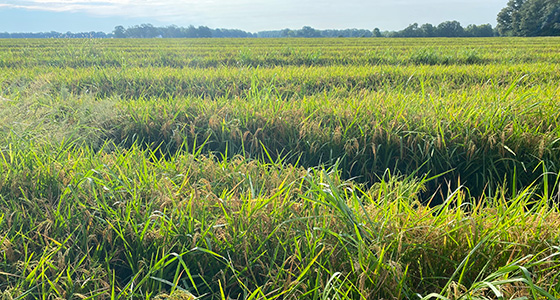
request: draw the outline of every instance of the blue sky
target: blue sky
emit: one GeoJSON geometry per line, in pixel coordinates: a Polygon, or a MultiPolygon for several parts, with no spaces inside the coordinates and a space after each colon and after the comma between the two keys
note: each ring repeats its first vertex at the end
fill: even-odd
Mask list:
{"type": "Polygon", "coordinates": [[[111,32],[116,25],[130,26],[145,23],[150,23],[156,26],[173,25],[184,26],[193,25],[197,26],[204,25],[213,28],[223,28],[240,29],[253,32],[287,28],[297,29],[306,26],[322,29],[334,29],[355,28],[372,29],[377,27],[383,30],[400,30],[412,23],[431,23],[435,25],[447,20],[458,20],[462,25],[490,23],[495,26],[497,13],[507,4],[507,0],[373,0],[347,0],[343,1],[325,0],[270,0],[266,1],[248,0],[159,0],[0,0],[0,32],[27,32],[54,31],[65,32],[98,31],[111,32]]]}

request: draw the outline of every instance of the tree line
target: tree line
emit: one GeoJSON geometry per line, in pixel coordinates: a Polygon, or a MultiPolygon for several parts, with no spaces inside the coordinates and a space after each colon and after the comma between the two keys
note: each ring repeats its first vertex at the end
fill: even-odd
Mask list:
{"type": "Polygon", "coordinates": [[[309,26],[305,26],[300,29],[295,30],[286,28],[287,29],[268,31],[262,31],[257,33],[257,37],[268,38],[276,38],[297,37],[306,38],[329,37],[372,37],[373,35],[372,31],[365,29],[345,29],[341,30],[331,29],[323,30],[315,29],[309,26]]]}
{"type": "Polygon", "coordinates": [[[143,24],[125,28],[122,26],[116,26],[112,33],[112,37],[117,38],[212,38],[210,37],[219,38],[240,38],[257,37],[255,34],[237,29],[212,29],[206,26],[202,26],[196,27],[192,25],[185,27],[179,27],[175,25],[160,27],[153,26],[152,24],[143,24]]]}
{"type": "Polygon", "coordinates": [[[175,26],[157,27],[150,24],[137,25],[126,28],[122,26],[116,26],[112,33],[97,32],[67,33],[52,32],[32,33],[0,33],[0,38],[286,38],[291,37],[298,38],[343,37],[456,37],[476,37],[493,36],[495,33],[490,24],[480,25],[470,25],[464,28],[456,21],[449,21],[436,26],[425,24],[421,26],[415,23],[400,31],[389,31],[381,32],[377,27],[373,30],[361,29],[349,29],[339,30],[333,29],[321,30],[306,26],[300,29],[286,29],[253,33],[235,29],[214,29],[204,26],[194,27],[196,26],[181,27],[175,26]]]}
{"type": "Polygon", "coordinates": [[[122,26],[117,26],[111,35],[115,38],[153,38],[157,37],[164,38],[207,38],[211,37],[218,38],[249,38],[253,37],[260,38],[279,38],[292,37],[309,38],[332,37],[485,37],[494,36],[495,32],[490,24],[478,25],[469,25],[464,29],[458,21],[447,21],[436,26],[429,24],[424,24],[421,26],[415,23],[400,31],[391,31],[381,32],[377,27],[373,30],[361,29],[350,29],[338,30],[334,29],[322,30],[316,29],[309,26],[294,30],[290,29],[286,29],[271,31],[263,31],[255,33],[246,32],[241,30],[223,29],[211,29],[205,26],[196,27],[192,26],[186,27],[169,26],[165,27],[156,27],[150,24],[146,24],[138,25],[126,28],[122,26]]]}
{"type": "Polygon", "coordinates": [[[263,31],[255,33],[248,32],[236,29],[212,29],[205,26],[193,27],[195,26],[179,27],[174,25],[163,27],[156,27],[150,24],[143,24],[125,28],[122,26],[117,26],[112,33],[113,38],[209,38],[269,38],[292,37],[301,37],[305,38],[318,37],[373,37],[373,32],[367,29],[321,30],[315,29],[309,26],[305,26],[301,29],[297,30],[287,29],[272,31],[263,31]]]}

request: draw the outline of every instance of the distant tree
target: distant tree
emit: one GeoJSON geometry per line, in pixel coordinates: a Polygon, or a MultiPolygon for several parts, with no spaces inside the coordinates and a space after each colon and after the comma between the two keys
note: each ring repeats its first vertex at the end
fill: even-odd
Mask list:
{"type": "Polygon", "coordinates": [[[427,23],[420,26],[416,23],[412,24],[400,31],[396,31],[385,32],[383,36],[390,37],[454,37],[477,36],[494,36],[494,31],[490,24],[476,25],[470,25],[467,29],[463,28],[458,21],[446,21],[439,24],[437,27],[431,24],[427,23]]]}
{"type": "Polygon", "coordinates": [[[187,28],[183,28],[183,32],[185,37],[190,38],[196,38],[198,34],[197,30],[193,25],[189,25],[187,28]]]}
{"type": "Polygon", "coordinates": [[[518,29],[519,19],[519,12],[526,0],[509,0],[507,6],[500,11],[497,16],[497,30],[501,36],[510,36],[517,35],[519,28],[518,29]]]}
{"type": "Polygon", "coordinates": [[[281,37],[295,37],[296,35],[296,33],[292,30],[287,28],[280,31],[282,32],[280,33],[281,37]]]}
{"type": "Polygon", "coordinates": [[[372,37],[373,35],[372,31],[364,29],[356,29],[352,31],[356,33],[355,36],[358,37],[372,37]]]}
{"type": "Polygon", "coordinates": [[[151,24],[143,24],[139,25],[136,25],[132,27],[129,27],[126,31],[126,36],[132,38],[150,38],[157,37],[159,34],[158,30],[151,24]]]}
{"type": "Polygon", "coordinates": [[[253,34],[251,33],[236,29],[212,29],[212,37],[217,38],[244,38],[253,37],[253,34]]]}
{"type": "Polygon", "coordinates": [[[212,37],[212,32],[210,28],[205,26],[199,26],[198,29],[198,37],[203,38],[208,38],[212,37]]]}
{"type": "Polygon", "coordinates": [[[315,29],[309,26],[305,26],[300,30],[298,30],[296,36],[299,37],[313,38],[314,37],[321,37],[321,33],[315,29]]]}
{"type": "Polygon", "coordinates": [[[164,28],[161,28],[160,30],[162,37],[167,38],[177,38],[182,37],[182,32],[180,28],[178,26],[174,25],[171,25],[164,28]]]}
{"type": "Polygon", "coordinates": [[[160,29],[153,26],[154,25],[147,23],[149,24],[143,24],[140,26],[142,34],[142,37],[147,38],[152,38],[157,37],[161,35],[160,29]]]}
{"type": "Polygon", "coordinates": [[[464,29],[458,21],[446,21],[441,23],[437,26],[437,28],[438,36],[445,37],[461,37],[465,35],[464,29]]]}
{"type": "Polygon", "coordinates": [[[497,16],[497,30],[501,36],[556,36],[560,35],[560,0],[510,0],[505,8],[503,8],[497,16]]]}
{"type": "Polygon", "coordinates": [[[494,31],[491,25],[489,24],[485,24],[479,25],[469,24],[465,29],[465,35],[471,37],[491,37],[494,35],[494,31]]]}
{"type": "Polygon", "coordinates": [[[384,35],[385,37],[392,38],[401,37],[400,32],[401,31],[386,31],[384,35]]]}
{"type": "Polygon", "coordinates": [[[540,28],[539,35],[544,36],[560,36],[560,1],[549,0],[545,2],[543,9],[543,14],[539,17],[540,23],[539,21],[540,28]]]}
{"type": "Polygon", "coordinates": [[[400,32],[400,36],[405,37],[419,37],[421,36],[421,32],[419,28],[418,23],[413,23],[404,29],[400,32]]]}
{"type": "Polygon", "coordinates": [[[116,38],[125,38],[126,36],[126,31],[124,27],[120,25],[118,26],[116,26],[113,31],[113,36],[116,38]]]}
{"type": "Polygon", "coordinates": [[[521,36],[534,36],[539,35],[540,26],[539,17],[542,13],[541,10],[543,7],[544,1],[527,1],[521,8],[519,12],[519,22],[517,30],[517,34],[521,36]]]}
{"type": "Polygon", "coordinates": [[[437,35],[437,28],[431,24],[427,23],[426,23],[422,25],[421,25],[419,29],[420,29],[422,36],[427,37],[436,37],[437,35]]]}
{"type": "Polygon", "coordinates": [[[373,36],[376,37],[383,37],[383,36],[379,28],[374,28],[373,32],[373,36]]]}
{"type": "Polygon", "coordinates": [[[519,12],[520,21],[519,28],[519,35],[526,36],[560,35],[560,9],[560,1],[556,0],[529,0],[522,6],[519,12]]]}

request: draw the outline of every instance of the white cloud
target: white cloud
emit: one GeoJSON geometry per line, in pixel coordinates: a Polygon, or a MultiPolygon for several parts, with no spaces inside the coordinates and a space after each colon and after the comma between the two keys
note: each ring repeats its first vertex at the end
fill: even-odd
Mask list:
{"type": "Polygon", "coordinates": [[[165,0],[161,1],[145,0],[89,0],[28,0],[20,1],[8,0],[1,4],[0,7],[60,12],[83,12],[103,16],[151,17],[167,16],[172,15],[179,15],[183,13],[188,9],[198,10],[202,7],[208,6],[213,1],[179,1],[165,0]]]}
{"type": "Polygon", "coordinates": [[[235,26],[236,22],[241,25],[255,21],[265,22],[271,18],[275,12],[281,11],[289,15],[294,7],[297,0],[270,0],[263,2],[256,0],[128,0],[28,0],[21,1],[9,0],[4,2],[0,7],[23,9],[39,11],[60,12],[80,12],[96,16],[107,17],[138,18],[151,19],[162,23],[183,25],[188,24],[214,26],[235,26]]]}

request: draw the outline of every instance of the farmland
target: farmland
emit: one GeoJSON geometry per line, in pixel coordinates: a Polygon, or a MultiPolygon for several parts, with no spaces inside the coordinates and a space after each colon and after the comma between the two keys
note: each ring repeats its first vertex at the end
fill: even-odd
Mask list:
{"type": "Polygon", "coordinates": [[[413,39],[370,39],[162,39],[140,40],[0,40],[0,289],[3,299],[29,298],[116,299],[189,299],[191,295],[205,299],[482,299],[529,297],[537,299],[560,298],[560,187],[560,106],[560,38],[413,39]]]}

